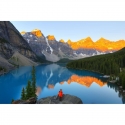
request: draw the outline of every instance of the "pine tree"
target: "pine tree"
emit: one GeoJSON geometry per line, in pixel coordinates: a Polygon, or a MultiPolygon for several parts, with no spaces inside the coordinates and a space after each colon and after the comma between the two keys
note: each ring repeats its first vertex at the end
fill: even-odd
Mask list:
{"type": "Polygon", "coordinates": [[[33,91],[31,90],[33,90],[31,85],[31,81],[29,80],[27,85],[26,88],[26,99],[30,99],[28,98],[33,97],[33,91]]]}
{"type": "Polygon", "coordinates": [[[23,87],[21,95],[21,99],[24,100],[26,99],[26,95],[24,87],[23,87]]]}
{"type": "Polygon", "coordinates": [[[122,86],[124,90],[125,88],[125,74],[124,72],[122,79],[122,86]]]}
{"type": "Polygon", "coordinates": [[[22,89],[21,98],[23,100],[29,99],[29,98],[33,97],[37,98],[36,91],[36,80],[35,71],[35,67],[33,66],[31,74],[32,74],[32,80],[31,78],[32,81],[29,80],[27,84],[26,89],[24,88],[22,89]]]}
{"type": "Polygon", "coordinates": [[[36,91],[36,78],[35,71],[35,67],[33,65],[32,72],[32,91],[33,97],[37,98],[36,91]]]}

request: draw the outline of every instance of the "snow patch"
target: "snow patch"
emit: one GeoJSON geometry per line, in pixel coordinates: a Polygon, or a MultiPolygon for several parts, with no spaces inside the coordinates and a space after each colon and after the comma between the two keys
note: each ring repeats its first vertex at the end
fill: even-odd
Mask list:
{"type": "Polygon", "coordinates": [[[51,53],[52,55],[53,50],[49,44],[48,41],[47,37],[46,39],[46,42],[49,48],[50,48],[51,53]]]}
{"type": "Polygon", "coordinates": [[[49,77],[46,82],[46,86],[48,86],[48,83],[50,79],[53,75],[52,69],[51,68],[51,72],[49,77]]]}
{"type": "Polygon", "coordinates": [[[28,38],[27,40],[28,44],[30,40],[28,38]]]}
{"type": "Polygon", "coordinates": [[[77,55],[75,51],[74,53],[76,55],[77,55]]]}

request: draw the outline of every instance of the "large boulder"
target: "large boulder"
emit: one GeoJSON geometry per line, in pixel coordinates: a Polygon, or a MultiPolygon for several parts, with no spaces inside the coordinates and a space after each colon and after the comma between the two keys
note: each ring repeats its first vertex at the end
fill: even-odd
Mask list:
{"type": "Polygon", "coordinates": [[[79,98],[75,96],[67,94],[64,94],[63,99],[62,97],[62,101],[59,101],[59,97],[58,99],[57,96],[51,96],[44,98],[42,98],[36,101],[37,100],[33,97],[27,100],[16,100],[11,103],[14,104],[83,104],[82,100],[79,98]]]}
{"type": "Polygon", "coordinates": [[[11,103],[13,104],[36,104],[36,98],[34,97],[32,97],[27,100],[16,100],[11,103]]]}
{"type": "Polygon", "coordinates": [[[37,104],[83,104],[82,100],[79,98],[75,96],[67,94],[65,94],[62,99],[62,101],[58,101],[60,100],[55,96],[50,97],[42,98],[37,101],[37,104]]]}
{"type": "Polygon", "coordinates": [[[55,96],[48,97],[39,99],[40,100],[37,100],[33,97],[27,100],[16,100],[11,103],[14,104],[83,104],[82,100],[79,98],[75,96],[67,94],[65,94],[62,99],[62,101],[58,101],[60,100],[55,96]]]}

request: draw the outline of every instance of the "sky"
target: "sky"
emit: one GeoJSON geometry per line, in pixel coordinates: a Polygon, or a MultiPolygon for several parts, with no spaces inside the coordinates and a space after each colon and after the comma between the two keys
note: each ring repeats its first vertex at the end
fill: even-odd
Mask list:
{"type": "Polygon", "coordinates": [[[123,39],[125,40],[125,21],[11,21],[12,24],[16,27],[19,32],[26,31],[24,32],[29,32],[33,30],[34,29],[40,29],[44,36],[50,35],[54,35],[57,41],[61,39],[63,39],[65,42],[70,39],[70,40],[74,42],[87,37],[91,37],[91,38],[94,42],[101,38],[102,37],[109,40],[114,41],[120,40],[123,39]]]}

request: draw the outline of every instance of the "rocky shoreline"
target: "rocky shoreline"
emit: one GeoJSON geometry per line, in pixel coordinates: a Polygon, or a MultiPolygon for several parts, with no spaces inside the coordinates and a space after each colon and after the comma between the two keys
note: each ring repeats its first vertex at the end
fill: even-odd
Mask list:
{"type": "Polygon", "coordinates": [[[11,103],[14,104],[83,104],[82,100],[79,98],[75,96],[67,94],[64,94],[63,99],[62,97],[62,101],[58,101],[60,100],[56,97],[56,94],[55,96],[51,96],[39,99],[40,100],[37,100],[33,97],[27,100],[16,100],[11,103]]]}

